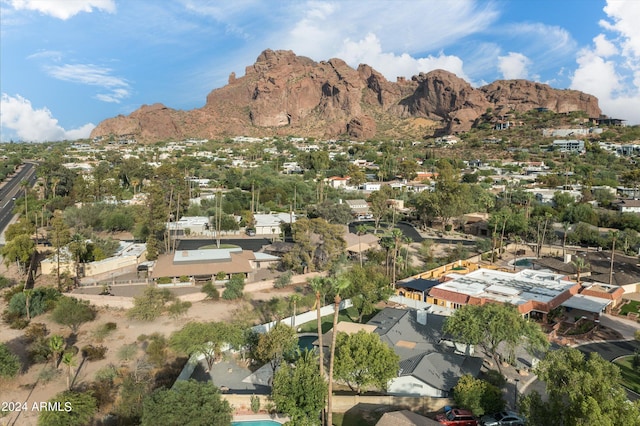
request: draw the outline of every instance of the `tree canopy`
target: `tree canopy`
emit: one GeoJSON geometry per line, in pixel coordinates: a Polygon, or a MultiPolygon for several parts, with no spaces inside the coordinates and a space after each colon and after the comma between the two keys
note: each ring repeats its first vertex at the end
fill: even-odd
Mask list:
{"type": "Polygon", "coordinates": [[[501,344],[505,344],[508,352],[508,360],[513,358],[516,347],[523,344],[530,353],[545,350],[549,345],[548,340],[538,325],[523,318],[514,306],[506,304],[489,303],[482,305],[465,305],[455,311],[453,315],[447,319],[443,331],[453,336],[456,340],[466,344],[480,345],[486,352],[492,356],[500,369],[500,357],[499,348],[501,344]]]}
{"type": "Polygon", "coordinates": [[[274,374],[276,370],[285,358],[293,355],[297,349],[298,339],[297,335],[294,329],[279,322],[277,322],[269,331],[260,335],[256,346],[253,353],[254,358],[261,363],[269,363],[274,374]]]}
{"type": "Polygon", "coordinates": [[[602,426],[624,426],[638,423],[640,416],[640,402],[628,402],[625,390],[620,384],[620,370],[616,365],[605,360],[597,352],[586,355],[574,348],[563,348],[548,353],[545,359],[540,362],[536,370],[539,379],[545,382],[548,396],[546,401],[535,391],[521,399],[520,407],[531,426],[540,426],[552,424],[564,426],[602,426]]]}
{"type": "Polygon", "coordinates": [[[144,399],[141,426],[154,426],[159,424],[174,425],[218,425],[222,426],[231,424],[232,416],[232,409],[228,401],[221,398],[219,390],[210,383],[190,380],[186,381],[180,381],[171,389],[161,388],[154,391],[144,399]]]}
{"type": "Polygon", "coordinates": [[[55,425],[64,426],[83,426],[91,423],[91,421],[97,409],[97,402],[90,392],[86,392],[64,391],[47,402],[51,404],[59,403],[60,410],[48,410],[42,411],[38,419],[38,425],[43,426],[55,425]]]}
{"type": "Polygon", "coordinates": [[[305,351],[298,359],[294,365],[284,364],[278,369],[273,380],[272,393],[272,398],[278,410],[289,415],[293,424],[297,424],[320,425],[319,412],[324,408],[327,391],[327,384],[320,373],[318,358],[313,352],[305,351]]]}
{"type": "Polygon", "coordinates": [[[459,380],[457,384],[453,389],[454,400],[458,406],[466,408],[470,410],[477,416],[501,411],[505,405],[501,389],[486,381],[474,377],[470,375],[464,375],[459,380]]]}
{"type": "Polygon", "coordinates": [[[96,310],[90,305],[88,301],[82,301],[75,298],[63,296],[58,300],[54,309],[52,312],[52,319],[57,323],[61,325],[67,326],[71,329],[73,333],[76,333],[81,325],[86,322],[93,321],[96,316],[96,310]]]}
{"type": "Polygon", "coordinates": [[[393,349],[380,340],[379,334],[362,331],[352,334],[339,332],[336,339],[335,368],[334,376],[338,380],[344,381],[354,392],[361,393],[365,388],[372,387],[381,390],[386,389],[387,382],[398,375],[399,367],[399,358],[393,349]]]}
{"type": "Polygon", "coordinates": [[[177,352],[187,355],[191,355],[195,353],[203,353],[210,369],[223,344],[228,343],[235,345],[239,344],[241,337],[241,332],[236,326],[221,322],[210,322],[206,323],[194,322],[189,322],[181,330],[174,332],[170,338],[169,343],[170,347],[177,352]]]}

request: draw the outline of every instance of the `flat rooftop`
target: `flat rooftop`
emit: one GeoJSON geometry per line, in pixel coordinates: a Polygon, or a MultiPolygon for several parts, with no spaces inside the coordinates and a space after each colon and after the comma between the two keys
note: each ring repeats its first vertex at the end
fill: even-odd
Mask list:
{"type": "Polygon", "coordinates": [[[564,275],[541,271],[525,269],[515,273],[485,269],[479,269],[468,274],[451,273],[446,275],[449,280],[438,285],[434,288],[478,298],[484,298],[515,305],[519,305],[531,300],[542,302],[549,302],[572,287],[577,283],[567,280],[564,275]]]}

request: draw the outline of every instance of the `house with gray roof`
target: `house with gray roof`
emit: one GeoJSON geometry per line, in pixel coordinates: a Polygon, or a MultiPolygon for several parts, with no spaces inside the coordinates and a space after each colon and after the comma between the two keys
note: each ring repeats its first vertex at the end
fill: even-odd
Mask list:
{"type": "Polygon", "coordinates": [[[387,391],[390,395],[447,397],[461,376],[465,374],[478,375],[482,364],[482,358],[470,356],[471,352],[466,346],[462,348],[449,341],[441,332],[446,317],[425,311],[385,308],[370,320],[367,324],[376,326],[374,332],[380,335],[381,340],[391,347],[400,359],[400,369],[397,377],[391,380],[387,386],[387,391]]]}

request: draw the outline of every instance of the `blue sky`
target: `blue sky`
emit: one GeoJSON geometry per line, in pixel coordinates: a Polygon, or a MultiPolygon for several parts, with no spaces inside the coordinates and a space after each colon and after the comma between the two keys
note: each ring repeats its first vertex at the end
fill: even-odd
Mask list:
{"type": "Polygon", "coordinates": [[[358,0],[310,1],[276,0],[0,0],[0,109],[1,141],[34,141],[86,138],[94,126],[104,119],[131,112],[142,105],[160,102],[176,110],[203,107],[207,93],[225,84],[232,70],[240,77],[264,49],[288,49],[318,61],[338,57],[355,67],[362,62],[370,65],[392,80],[443,67],[477,86],[499,79],[524,78],[547,83],[554,87],[578,89],[597,96],[604,114],[626,120],[630,124],[640,124],[640,0],[358,0]]]}

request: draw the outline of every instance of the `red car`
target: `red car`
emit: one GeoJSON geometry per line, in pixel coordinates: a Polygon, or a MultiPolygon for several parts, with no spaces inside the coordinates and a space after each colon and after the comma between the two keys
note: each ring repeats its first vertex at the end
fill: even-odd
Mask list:
{"type": "Polygon", "coordinates": [[[455,409],[455,408],[442,414],[438,414],[435,420],[444,425],[451,426],[478,426],[478,423],[475,417],[471,411],[463,409],[455,409]]]}

